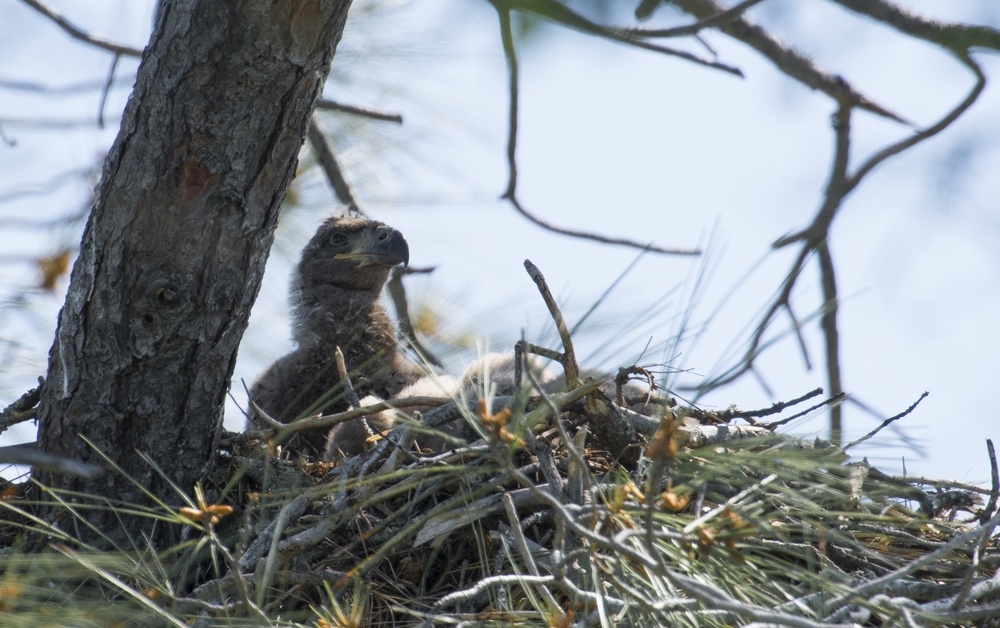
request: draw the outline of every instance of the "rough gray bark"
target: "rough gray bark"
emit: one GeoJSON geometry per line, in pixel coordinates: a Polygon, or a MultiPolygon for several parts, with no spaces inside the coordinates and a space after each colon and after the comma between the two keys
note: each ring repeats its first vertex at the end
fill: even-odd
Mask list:
{"type": "MultiPolygon", "coordinates": [[[[149,455],[173,482],[189,493],[212,461],[226,393],[243,332],[259,288],[282,201],[297,164],[297,156],[344,26],[350,0],[243,1],[174,0],[163,2],[115,143],[109,153],[59,322],[39,412],[39,445],[48,453],[104,464],[82,435],[138,483],[171,505],[180,501],[169,485],[136,451],[149,455]]],[[[147,500],[131,480],[111,471],[94,481],[36,472],[35,477],[47,486],[140,503],[147,500]]],[[[112,514],[93,512],[93,523],[115,525],[112,514]]]]}

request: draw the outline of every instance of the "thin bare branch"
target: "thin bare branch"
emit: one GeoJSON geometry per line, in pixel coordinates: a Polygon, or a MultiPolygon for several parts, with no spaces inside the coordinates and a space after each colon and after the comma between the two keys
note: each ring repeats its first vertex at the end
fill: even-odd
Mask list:
{"type": "Polygon", "coordinates": [[[977,63],[968,56],[963,56],[960,60],[976,75],[976,83],[965,99],[935,124],[902,141],[891,145],[874,154],[857,169],[849,178],[847,182],[849,190],[853,190],[867,174],[884,161],[939,133],[952,124],[972,106],[983,92],[986,84],[986,77],[977,63]]]}
{"type": "Polygon", "coordinates": [[[36,469],[43,469],[52,473],[82,477],[92,479],[101,475],[105,471],[100,467],[83,461],[50,454],[36,447],[36,443],[31,443],[0,447],[0,464],[9,464],[29,466],[36,469]]]}
{"type": "Polygon", "coordinates": [[[408,301],[404,285],[402,281],[403,276],[412,272],[429,273],[434,269],[401,269],[397,268],[393,271],[387,284],[387,290],[396,312],[400,337],[421,359],[433,365],[441,367],[442,363],[420,340],[413,325],[408,305],[408,301]]]}
{"type": "Polygon", "coordinates": [[[7,406],[0,414],[0,434],[13,425],[35,418],[36,408],[40,400],[44,383],[44,378],[39,377],[38,381],[40,385],[27,391],[16,400],[7,406]]]}
{"type": "Polygon", "coordinates": [[[995,512],[1000,494],[1000,472],[998,472],[998,467],[997,458],[994,445],[991,439],[986,440],[988,454],[990,459],[992,488],[990,492],[990,497],[980,517],[980,522],[983,523],[992,518],[995,512]]]}
{"type": "Polygon", "coordinates": [[[497,10],[500,24],[501,37],[508,70],[509,111],[507,147],[508,181],[507,187],[501,197],[507,199],[515,210],[530,221],[546,230],[563,235],[596,241],[607,244],[621,245],[663,254],[688,255],[700,255],[700,250],[669,249],[619,238],[612,238],[599,234],[567,229],[555,226],[542,220],[526,210],[517,197],[517,187],[518,173],[516,153],[518,135],[519,103],[519,71],[510,18],[510,6],[495,0],[494,5],[497,10]]]}
{"type": "MultiPolygon", "coordinates": [[[[826,367],[829,390],[833,396],[843,394],[839,348],[839,335],[837,315],[839,307],[834,265],[828,244],[825,240],[816,248],[819,261],[824,304],[821,311],[820,324],[823,334],[826,353],[826,367]]],[[[830,430],[829,439],[836,446],[840,446],[842,439],[842,404],[833,404],[830,409],[830,430]]]]}
{"type": "MultiPolygon", "coordinates": [[[[898,115],[875,103],[856,90],[840,76],[829,73],[817,67],[809,58],[786,46],[760,26],[739,16],[722,22],[718,27],[719,30],[755,49],[771,61],[779,70],[808,87],[822,92],[839,102],[850,104],[909,126],[914,126],[898,115]]],[[[699,19],[708,19],[724,10],[713,0],[664,0],[699,19]]]]}
{"type": "Polygon", "coordinates": [[[115,72],[119,61],[122,55],[116,53],[113,57],[108,72],[101,94],[98,106],[98,115],[97,120],[99,128],[104,128],[104,111],[108,95],[113,84],[115,72]]]}
{"type": "Polygon", "coordinates": [[[764,0],[745,0],[728,9],[721,10],[715,14],[684,26],[661,29],[644,29],[640,28],[624,29],[630,34],[642,37],[674,37],[690,35],[694,35],[705,29],[715,27],[743,14],[751,7],[764,0]]]}
{"type": "Polygon", "coordinates": [[[691,256],[697,256],[703,252],[699,249],[682,249],[666,248],[654,245],[652,243],[644,244],[629,239],[609,237],[599,234],[574,230],[556,226],[539,218],[524,208],[516,196],[505,196],[518,213],[537,225],[553,233],[590,240],[606,244],[620,245],[660,254],[691,256]]]}
{"type": "Polygon", "coordinates": [[[328,99],[322,99],[316,102],[316,109],[337,111],[381,121],[393,122],[399,124],[403,124],[403,116],[400,114],[380,111],[375,109],[342,103],[328,99]]]}
{"type": "Polygon", "coordinates": [[[490,0],[499,11],[508,12],[515,10],[533,14],[568,28],[646,50],[680,58],[701,65],[726,72],[742,78],[743,74],[737,67],[711,60],[702,58],[688,52],[650,43],[635,35],[628,29],[610,27],[598,24],[573,11],[564,4],[554,0],[490,0]]]}
{"type": "Polygon", "coordinates": [[[846,396],[845,392],[837,395],[834,395],[819,403],[795,414],[785,418],[769,423],[764,426],[771,431],[780,426],[787,424],[796,419],[806,415],[818,409],[828,405],[838,405],[846,396]]]}
{"type": "MultiPolygon", "coordinates": [[[[883,429],[895,421],[904,417],[911,413],[921,402],[925,398],[930,394],[925,391],[918,399],[905,410],[885,420],[877,427],[864,436],[850,443],[843,448],[846,450],[860,444],[872,438],[883,429]]],[[[986,517],[988,520],[990,517],[986,517]]]]}
{"type": "Polygon", "coordinates": [[[777,295],[768,307],[755,329],[743,358],[740,364],[722,375],[712,379],[697,388],[707,390],[729,384],[748,372],[752,371],[755,360],[766,347],[764,336],[774,319],[783,308],[790,309],[791,293],[812,251],[807,247],[803,247],[785,278],[777,295]]]}
{"type": "Polygon", "coordinates": [[[317,155],[317,159],[338,199],[342,204],[346,205],[353,211],[365,215],[356,199],[330,146],[314,115],[309,124],[308,137],[310,144],[317,155]]]}
{"type": "Polygon", "coordinates": [[[92,80],[82,81],[65,85],[48,85],[43,83],[31,81],[15,79],[0,79],[0,88],[7,89],[48,94],[69,94],[81,92],[85,92],[99,89],[104,85],[106,81],[98,80],[92,80]]]}
{"type": "Polygon", "coordinates": [[[579,370],[571,337],[563,315],[550,291],[544,278],[539,269],[529,260],[524,260],[524,267],[537,287],[555,324],[562,343],[564,351],[560,358],[564,370],[567,388],[574,389],[580,386],[579,370]]]}
{"type": "Polygon", "coordinates": [[[54,8],[38,0],[22,0],[26,4],[51,20],[73,38],[116,54],[137,57],[141,57],[143,50],[114,42],[102,36],[89,33],[78,27],[67,20],[54,8]]]}
{"type": "Polygon", "coordinates": [[[519,66],[513,39],[510,11],[502,8],[498,5],[494,5],[497,10],[500,24],[501,39],[508,71],[508,89],[509,93],[507,158],[508,170],[508,185],[501,198],[514,199],[516,193],[518,172],[517,168],[516,151],[518,135],[519,105],[519,66]]]}
{"type": "Polygon", "coordinates": [[[908,11],[884,0],[834,0],[838,4],[855,12],[872,18],[890,26],[903,33],[944,47],[963,57],[973,48],[1000,50],[1000,31],[986,26],[948,23],[930,19],[908,11]]]}
{"type": "Polygon", "coordinates": [[[341,348],[337,345],[334,352],[335,362],[340,380],[343,384],[345,388],[345,393],[351,409],[355,409],[361,406],[360,401],[349,375],[346,365],[344,356],[341,348]]]}

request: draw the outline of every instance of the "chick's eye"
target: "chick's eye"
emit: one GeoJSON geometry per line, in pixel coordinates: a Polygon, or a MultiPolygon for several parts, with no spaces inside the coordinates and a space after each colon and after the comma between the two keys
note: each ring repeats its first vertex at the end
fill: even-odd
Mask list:
{"type": "Polygon", "coordinates": [[[334,232],[329,239],[330,244],[337,246],[343,245],[347,242],[348,238],[343,234],[339,232],[334,232]]]}

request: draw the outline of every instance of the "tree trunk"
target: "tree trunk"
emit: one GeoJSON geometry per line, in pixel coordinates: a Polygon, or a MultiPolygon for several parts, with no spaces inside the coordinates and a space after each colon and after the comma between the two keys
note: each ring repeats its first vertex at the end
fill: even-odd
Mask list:
{"type": "MultiPolygon", "coordinates": [[[[140,486],[171,505],[181,504],[169,481],[188,493],[213,462],[223,407],[239,344],[260,285],[281,203],[297,166],[297,156],[344,26],[350,0],[247,1],[170,0],[163,2],[115,143],[107,158],[49,358],[48,374],[39,411],[39,446],[49,453],[96,463],[108,468],[96,448],[122,469],[91,480],[37,472],[34,477],[46,486],[136,503],[149,503],[140,486]],[[163,475],[140,457],[140,452],[155,461],[163,475]]],[[[117,525],[115,514],[101,510],[86,515],[98,528],[117,525]]],[[[156,537],[165,542],[174,535],[160,527],[156,537]]]]}

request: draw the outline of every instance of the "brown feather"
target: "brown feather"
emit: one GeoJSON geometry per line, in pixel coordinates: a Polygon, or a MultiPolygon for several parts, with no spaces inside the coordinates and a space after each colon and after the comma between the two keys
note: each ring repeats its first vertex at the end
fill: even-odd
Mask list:
{"type": "MultiPolygon", "coordinates": [[[[293,276],[290,299],[293,318],[293,335],[297,348],[271,365],[252,387],[249,397],[273,418],[285,423],[308,416],[344,411],[349,407],[334,359],[335,348],[340,346],[354,388],[361,397],[371,394],[388,399],[421,376],[423,372],[400,354],[393,324],[378,299],[393,266],[409,261],[406,241],[399,232],[379,222],[341,217],[326,221],[306,246],[293,276]]],[[[312,455],[324,450],[325,434],[304,433],[288,446],[312,455]]]]}

